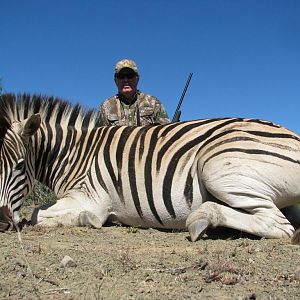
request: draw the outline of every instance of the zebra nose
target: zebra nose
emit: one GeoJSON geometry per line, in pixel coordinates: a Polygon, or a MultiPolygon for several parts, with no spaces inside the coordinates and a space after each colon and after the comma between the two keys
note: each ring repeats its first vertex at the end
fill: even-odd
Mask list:
{"type": "Polygon", "coordinates": [[[3,232],[9,230],[12,226],[13,222],[12,221],[11,214],[7,206],[3,206],[5,207],[0,207],[0,232],[3,232]]]}
{"type": "Polygon", "coordinates": [[[8,230],[10,228],[11,224],[9,223],[4,222],[0,221],[0,232],[4,232],[8,230]]]}

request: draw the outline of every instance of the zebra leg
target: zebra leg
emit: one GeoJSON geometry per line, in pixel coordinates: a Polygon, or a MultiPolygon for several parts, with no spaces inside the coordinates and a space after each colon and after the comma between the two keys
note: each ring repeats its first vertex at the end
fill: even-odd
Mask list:
{"type": "Polygon", "coordinates": [[[186,223],[191,235],[191,240],[195,241],[204,234],[205,230],[209,227],[223,226],[239,230],[262,237],[271,238],[278,238],[291,237],[294,231],[293,227],[278,207],[282,207],[288,204],[296,203],[300,196],[300,190],[298,182],[300,171],[297,167],[286,173],[286,166],[278,163],[268,162],[267,158],[254,160],[249,160],[249,156],[243,154],[238,157],[226,154],[213,157],[204,163],[199,163],[199,175],[207,192],[204,203],[189,216],[186,223]],[[283,174],[281,177],[277,174],[283,174]]]}
{"type": "Polygon", "coordinates": [[[51,205],[46,205],[36,208],[33,213],[31,222],[35,225],[48,226],[52,227],[57,226],[90,226],[94,228],[101,228],[107,219],[109,214],[107,209],[101,209],[96,203],[92,206],[87,205],[87,200],[83,201],[76,198],[63,198],[58,200],[55,204],[51,205]]]}
{"type": "Polygon", "coordinates": [[[295,204],[281,209],[282,212],[288,220],[293,226],[295,229],[299,229],[300,227],[300,208],[299,204],[295,204]]]}
{"type": "Polygon", "coordinates": [[[291,237],[294,231],[294,228],[280,211],[274,204],[267,208],[257,205],[255,209],[253,209],[253,213],[243,212],[239,210],[209,201],[204,203],[196,210],[190,214],[186,222],[186,225],[190,233],[191,239],[193,241],[197,241],[205,232],[208,227],[214,228],[219,226],[228,227],[263,237],[270,238],[280,238],[291,237]]]}

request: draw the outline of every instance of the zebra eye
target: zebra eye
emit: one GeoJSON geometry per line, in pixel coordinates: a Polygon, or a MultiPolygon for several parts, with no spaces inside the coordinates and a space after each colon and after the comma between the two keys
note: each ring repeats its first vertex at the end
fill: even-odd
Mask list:
{"type": "Polygon", "coordinates": [[[25,160],[24,159],[20,159],[17,163],[15,167],[15,170],[19,170],[19,171],[23,169],[25,160]]]}

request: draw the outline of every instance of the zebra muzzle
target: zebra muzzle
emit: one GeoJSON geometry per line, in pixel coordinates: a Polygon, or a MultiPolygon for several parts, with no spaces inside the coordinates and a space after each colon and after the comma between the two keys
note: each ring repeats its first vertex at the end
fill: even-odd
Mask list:
{"type": "Polygon", "coordinates": [[[6,207],[8,206],[3,206],[5,207],[0,207],[0,232],[3,232],[8,230],[12,230],[15,226],[11,216],[10,210],[6,207]]]}
{"type": "Polygon", "coordinates": [[[8,230],[9,230],[9,229],[11,226],[11,224],[5,222],[1,222],[0,220],[0,232],[4,232],[8,230]]]}

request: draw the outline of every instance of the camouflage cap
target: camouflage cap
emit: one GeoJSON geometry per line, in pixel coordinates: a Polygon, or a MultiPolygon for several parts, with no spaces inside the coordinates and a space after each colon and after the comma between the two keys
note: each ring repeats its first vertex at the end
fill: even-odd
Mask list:
{"type": "Polygon", "coordinates": [[[115,74],[118,74],[123,68],[127,68],[132,69],[135,73],[139,74],[138,71],[138,69],[136,63],[132,60],[128,59],[124,59],[118,62],[117,63],[115,67],[115,74]]]}

